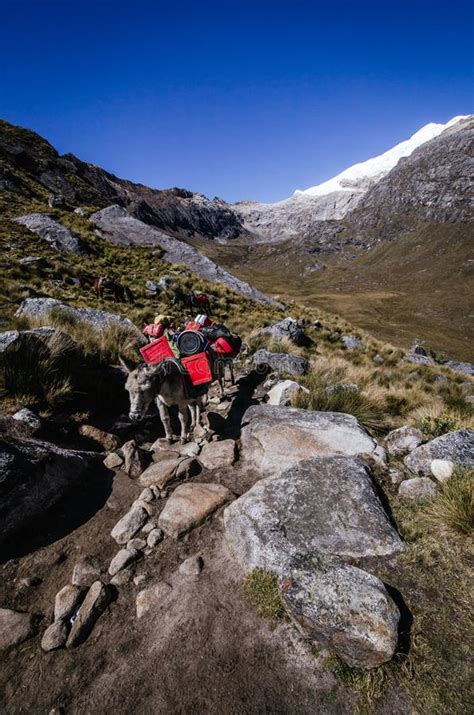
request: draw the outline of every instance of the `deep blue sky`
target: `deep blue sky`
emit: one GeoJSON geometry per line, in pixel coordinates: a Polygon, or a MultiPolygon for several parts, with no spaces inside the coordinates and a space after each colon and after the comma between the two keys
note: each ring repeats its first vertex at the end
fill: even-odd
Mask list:
{"type": "Polygon", "coordinates": [[[181,186],[232,201],[247,198],[273,202],[324,180],[350,165],[383,151],[431,121],[444,122],[455,115],[473,112],[472,27],[471,2],[460,0],[301,1],[295,0],[178,1],[124,0],[0,0],[0,117],[35,130],[49,140],[62,153],[70,151],[119,175],[157,187],[181,186]]]}

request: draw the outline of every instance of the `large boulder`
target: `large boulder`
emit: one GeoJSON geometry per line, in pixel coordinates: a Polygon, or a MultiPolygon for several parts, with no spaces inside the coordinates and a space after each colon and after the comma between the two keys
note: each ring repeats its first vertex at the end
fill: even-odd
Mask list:
{"type": "Polygon", "coordinates": [[[280,592],[288,613],[306,637],[315,640],[336,653],[350,666],[364,668],[376,667],[393,658],[398,638],[399,612],[380,579],[356,567],[346,564],[339,559],[320,555],[302,557],[298,556],[293,559],[280,583],[280,592]]]}
{"type": "Polygon", "coordinates": [[[431,462],[436,459],[448,460],[454,463],[454,465],[466,468],[470,468],[474,467],[474,431],[469,429],[462,429],[457,431],[448,433],[436,438],[412,451],[404,460],[405,466],[411,471],[416,474],[427,477],[431,474],[431,462]]]}
{"type": "Polygon", "coordinates": [[[90,324],[93,329],[100,331],[112,325],[117,325],[128,330],[135,335],[140,342],[144,343],[145,339],[141,332],[135,327],[131,320],[123,316],[106,311],[86,308],[78,308],[72,307],[61,301],[50,298],[27,298],[20,305],[15,314],[18,316],[25,316],[31,318],[48,319],[52,310],[60,312],[68,316],[73,320],[82,321],[90,324]]]}
{"type": "Polygon", "coordinates": [[[231,439],[226,440],[211,442],[204,445],[201,453],[199,456],[199,460],[205,469],[211,470],[216,469],[224,469],[231,466],[235,462],[236,452],[236,446],[235,441],[231,439]]]}
{"type": "Polygon", "coordinates": [[[158,519],[158,525],[167,535],[177,538],[201,523],[211,514],[223,504],[232,498],[232,493],[223,485],[208,483],[184,483],[176,488],[168,500],[158,519]]]}
{"type": "Polygon", "coordinates": [[[87,246],[79,236],[71,231],[47,214],[33,213],[16,218],[15,221],[21,224],[44,239],[56,249],[65,252],[79,254],[84,254],[88,252],[87,246]]]}
{"type": "Polygon", "coordinates": [[[286,318],[260,330],[260,334],[268,334],[277,339],[288,339],[296,345],[299,346],[306,346],[310,344],[311,340],[306,335],[300,322],[290,317],[286,318]]]}
{"type": "Polygon", "coordinates": [[[29,525],[33,519],[40,517],[66,494],[70,488],[92,476],[99,478],[101,470],[106,471],[101,462],[101,454],[64,449],[45,442],[32,441],[17,445],[0,441],[0,543],[9,539],[29,525]]]}
{"type": "Polygon", "coordinates": [[[246,493],[225,509],[224,516],[226,541],[246,572],[258,567],[283,575],[295,554],[323,553],[348,558],[356,558],[393,555],[403,550],[403,543],[390,522],[374,489],[369,469],[358,458],[338,456],[306,460],[288,469],[279,477],[272,477],[259,481],[246,493]]]}
{"type": "Polygon", "coordinates": [[[299,356],[283,353],[273,353],[263,349],[258,349],[251,359],[256,369],[268,367],[280,373],[285,373],[298,376],[306,374],[310,368],[310,364],[307,359],[299,356]]]}
{"type": "Polygon", "coordinates": [[[474,365],[473,363],[448,360],[444,365],[448,367],[452,370],[456,372],[474,377],[474,365]]]}
{"type": "Polygon", "coordinates": [[[383,458],[383,451],[352,415],[334,412],[321,412],[302,409],[274,406],[266,404],[249,407],[243,417],[243,427],[241,437],[241,456],[266,476],[276,476],[299,461],[314,457],[341,454],[350,456],[364,454],[372,456],[376,460],[383,458]]]}

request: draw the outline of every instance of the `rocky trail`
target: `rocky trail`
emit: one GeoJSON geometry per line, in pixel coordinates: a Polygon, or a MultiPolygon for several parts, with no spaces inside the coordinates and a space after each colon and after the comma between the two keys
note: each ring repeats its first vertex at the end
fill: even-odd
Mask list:
{"type": "MultiPolygon", "coordinates": [[[[294,383],[280,380],[266,368],[238,373],[238,382],[222,401],[211,387],[205,429],[198,430],[193,443],[170,445],[163,439],[159,420],[152,416],[135,427],[121,418],[107,429],[81,426],[81,434],[96,444],[94,452],[64,450],[56,459],[86,457],[92,461],[72,489],[17,537],[12,523],[12,537],[5,540],[0,595],[1,690],[4,712],[90,712],[128,712],[354,712],[354,695],[323,666],[329,653],[335,652],[350,665],[367,669],[409,653],[412,616],[403,596],[409,580],[397,561],[406,548],[373,473],[378,470],[401,482],[400,494],[413,501],[437,490],[436,483],[448,478],[455,464],[474,466],[473,432],[463,429],[428,442],[413,428],[397,429],[379,445],[351,415],[287,408],[294,383]],[[276,574],[287,617],[275,622],[261,618],[242,593],[242,579],[257,568],[276,574]],[[406,474],[389,468],[389,461],[405,454],[406,474]],[[378,579],[379,568],[389,569],[390,584],[378,579]]],[[[389,690],[381,712],[410,712],[405,693],[389,690]]],[[[5,474],[19,456],[3,455],[5,474]]],[[[36,448],[45,450],[47,443],[36,440],[36,448]]]]}

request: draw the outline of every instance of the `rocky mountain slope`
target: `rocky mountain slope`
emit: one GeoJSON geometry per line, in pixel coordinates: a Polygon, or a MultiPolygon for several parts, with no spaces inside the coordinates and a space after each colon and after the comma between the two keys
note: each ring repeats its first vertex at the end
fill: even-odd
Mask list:
{"type": "MultiPolygon", "coordinates": [[[[290,199],[274,204],[242,203],[235,205],[245,225],[256,241],[281,241],[291,238],[302,240],[314,237],[325,230],[320,222],[339,220],[350,214],[348,219],[351,223],[352,211],[362,204],[376,215],[378,210],[377,203],[388,204],[389,189],[384,189],[384,178],[390,175],[389,183],[393,193],[399,195],[399,206],[405,206],[404,188],[407,183],[405,164],[413,158],[411,176],[415,175],[423,161],[428,170],[431,192],[442,190],[446,212],[451,212],[451,221],[458,218],[452,208],[467,195],[467,184],[470,171],[467,159],[470,141],[469,128],[473,126],[468,117],[456,117],[445,124],[428,124],[417,132],[409,139],[397,145],[380,156],[353,166],[328,181],[304,191],[297,191],[290,199]],[[380,187],[378,194],[375,187],[380,187]]],[[[429,200],[431,207],[441,201],[438,195],[435,202],[426,195],[429,191],[426,180],[416,187],[411,187],[410,199],[412,208],[422,207],[429,200]]]]}

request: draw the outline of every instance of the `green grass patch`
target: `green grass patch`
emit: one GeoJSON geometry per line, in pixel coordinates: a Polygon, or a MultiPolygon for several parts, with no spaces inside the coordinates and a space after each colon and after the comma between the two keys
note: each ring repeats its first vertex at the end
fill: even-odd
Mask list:
{"type": "Polygon", "coordinates": [[[256,568],[244,578],[242,585],[242,590],[245,597],[255,610],[259,616],[268,619],[274,624],[287,618],[285,609],[278,590],[277,577],[272,573],[256,568]]]}

